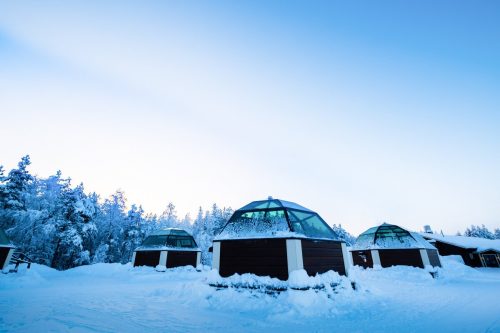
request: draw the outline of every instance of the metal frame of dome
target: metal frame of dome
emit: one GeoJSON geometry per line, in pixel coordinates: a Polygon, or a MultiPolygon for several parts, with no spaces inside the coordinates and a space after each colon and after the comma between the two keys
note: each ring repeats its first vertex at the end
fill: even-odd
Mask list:
{"type": "Polygon", "coordinates": [[[408,237],[417,243],[418,242],[412,234],[408,231],[396,225],[384,223],[379,226],[371,228],[364,232],[359,235],[358,239],[363,238],[370,238],[373,234],[373,239],[372,243],[375,245],[377,244],[377,240],[381,239],[390,238],[395,238],[401,240],[408,237]]]}
{"type": "Polygon", "coordinates": [[[396,225],[384,223],[382,225],[371,228],[360,234],[355,243],[350,251],[353,259],[353,264],[367,268],[376,266],[387,267],[395,265],[405,265],[423,268],[428,267],[440,267],[441,265],[437,250],[435,247],[418,234],[409,231],[396,225]]]}
{"type": "Polygon", "coordinates": [[[252,202],[235,211],[213,242],[213,268],[217,270],[221,276],[226,277],[236,274],[250,273],[263,276],[269,276],[284,280],[288,279],[290,273],[295,270],[304,269],[310,276],[332,270],[347,276],[349,265],[348,253],[345,242],[339,240],[335,233],[327,223],[315,212],[295,203],[270,197],[268,200],[261,200],[252,202]]]}

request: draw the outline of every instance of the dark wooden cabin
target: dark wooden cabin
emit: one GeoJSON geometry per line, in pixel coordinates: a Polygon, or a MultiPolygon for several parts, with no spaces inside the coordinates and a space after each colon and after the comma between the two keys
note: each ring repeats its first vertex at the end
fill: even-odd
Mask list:
{"type": "Polygon", "coordinates": [[[401,265],[412,266],[421,268],[432,267],[441,267],[441,263],[438,254],[437,249],[428,242],[419,234],[410,232],[398,226],[384,223],[384,224],[369,229],[360,235],[353,246],[351,253],[354,265],[360,266],[366,268],[377,267],[387,267],[401,265]]]}
{"type": "Polygon", "coordinates": [[[0,270],[3,271],[7,271],[8,267],[8,266],[15,251],[15,246],[11,243],[4,230],[0,228],[0,270]]]}
{"type": "Polygon", "coordinates": [[[139,266],[150,266],[154,267],[159,266],[169,268],[191,265],[196,268],[200,263],[201,253],[195,241],[191,235],[182,229],[170,228],[154,232],[145,239],[141,246],[134,251],[132,262],[134,267],[139,266]]]}
{"type": "Polygon", "coordinates": [[[441,256],[458,255],[462,257],[464,264],[473,267],[500,267],[500,240],[493,240],[476,237],[456,236],[448,236],[431,233],[421,233],[421,236],[433,244],[437,249],[441,256]]]}
{"type": "Polygon", "coordinates": [[[268,276],[287,281],[290,272],[295,270],[304,269],[310,276],[332,270],[342,275],[348,275],[348,254],[345,243],[339,240],[336,234],[326,222],[315,212],[291,202],[270,198],[268,200],[256,201],[249,204],[236,211],[213,242],[213,268],[218,270],[221,277],[226,277],[236,274],[252,273],[260,276],[268,276]]]}

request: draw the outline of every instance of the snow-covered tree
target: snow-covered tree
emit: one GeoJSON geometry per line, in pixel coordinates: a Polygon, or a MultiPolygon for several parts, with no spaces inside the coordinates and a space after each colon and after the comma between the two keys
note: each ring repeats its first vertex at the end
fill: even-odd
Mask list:
{"type": "Polygon", "coordinates": [[[500,239],[500,228],[496,228],[494,231],[494,235],[495,239],[500,239]]]}
{"type": "Polygon", "coordinates": [[[177,227],[178,221],[176,209],[175,205],[171,202],[169,202],[166,208],[160,216],[160,228],[165,229],[163,228],[168,228],[177,227]]]}
{"type": "Polygon", "coordinates": [[[6,178],[3,174],[3,167],[0,182],[0,219],[1,223],[0,227],[6,229],[8,234],[10,234],[9,229],[14,226],[16,221],[21,219],[26,220],[28,214],[26,204],[30,196],[34,194],[33,185],[34,178],[27,169],[31,162],[30,161],[29,155],[25,155],[18,164],[18,168],[11,170],[6,178]]]}
{"type": "Polygon", "coordinates": [[[145,238],[146,234],[145,221],[143,217],[144,212],[141,206],[132,205],[130,210],[128,211],[123,228],[123,234],[121,254],[121,262],[124,263],[129,262],[132,256],[134,249],[138,247],[142,242],[145,238]]]}
{"type": "Polygon", "coordinates": [[[145,214],[141,206],[133,205],[127,211],[125,195],[122,191],[118,191],[102,202],[96,193],[86,194],[82,183],[74,188],[70,178],[64,178],[60,170],[46,178],[39,178],[30,174],[28,170],[30,163],[29,156],[24,156],[16,167],[6,175],[4,169],[0,165],[0,227],[4,229],[18,248],[27,254],[36,262],[60,269],[65,269],[90,263],[105,262],[118,262],[125,263],[129,261],[135,248],[140,245],[146,236],[155,230],[168,227],[179,227],[192,233],[203,252],[202,259],[205,264],[209,264],[211,260],[208,250],[215,235],[219,233],[233,212],[230,208],[220,208],[214,204],[211,210],[204,212],[201,207],[194,224],[188,213],[183,219],[179,219],[174,204],[169,203],[162,215],[145,214]]]}
{"type": "Polygon", "coordinates": [[[210,246],[212,246],[212,242],[214,238],[223,228],[233,213],[232,208],[220,208],[214,203],[211,211],[207,211],[203,214],[203,209],[200,207],[196,218],[193,225],[193,236],[202,252],[201,255],[201,260],[203,264],[207,265],[211,264],[212,256],[208,251],[210,246]]]}
{"type": "Polygon", "coordinates": [[[356,238],[345,230],[346,229],[342,228],[341,224],[338,225],[338,227],[335,223],[332,227],[333,230],[336,234],[339,239],[345,241],[347,246],[349,246],[353,245],[356,240],[356,238]]]}
{"type": "Polygon", "coordinates": [[[90,256],[96,235],[97,237],[97,228],[93,220],[96,212],[96,209],[91,200],[84,193],[83,185],[80,185],[73,189],[69,188],[65,188],[61,197],[63,204],[62,214],[56,224],[56,245],[53,256],[51,266],[58,269],[65,269],[90,263],[90,256]]]}
{"type": "Polygon", "coordinates": [[[114,262],[121,262],[122,258],[121,253],[124,228],[126,217],[125,213],[126,201],[123,191],[117,190],[108,200],[107,198],[102,206],[102,211],[103,213],[97,221],[97,225],[99,232],[98,242],[99,244],[92,262],[103,262],[107,263],[114,262]]]}
{"type": "Polygon", "coordinates": [[[464,236],[472,237],[476,237],[490,239],[495,239],[495,237],[493,233],[486,228],[484,224],[480,226],[471,225],[471,227],[466,229],[464,233],[464,236]]]}

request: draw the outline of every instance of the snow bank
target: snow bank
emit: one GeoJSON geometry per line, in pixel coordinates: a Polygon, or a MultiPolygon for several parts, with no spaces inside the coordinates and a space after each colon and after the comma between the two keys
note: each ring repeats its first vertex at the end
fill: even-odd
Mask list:
{"type": "Polygon", "coordinates": [[[309,331],[324,332],[340,331],[365,332],[429,332],[433,331],[456,332],[500,332],[498,317],[498,296],[500,292],[500,270],[474,269],[461,264],[452,258],[443,257],[443,268],[439,270],[439,277],[435,279],[425,270],[405,266],[382,269],[364,269],[353,266],[348,279],[330,271],[310,278],[303,270],[292,272],[289,280],[285,281],[248,274],[237,275],[224,279],[215,271],[205,266],[198,271],[191,267],[181,267],[160,272],[150,267],[135,268],[128,264],[97,264],[64,271],[58,271],[39,265],[33,265],[31,270],[21,269],[18,274],[0,274],[0,331],[11,332],[73,331],[82,332],[143,332],[260,332],[264,331],[283,332],[309,331]],[[282,292],[270,293],[258,288],[263,285],[285,287],[282,292]],[[240,285],[248,288],[217,288],[210,285],[218,283],[240,285]],[[349,287],[352,279],[360,286],[356,291],[349,287]]]}

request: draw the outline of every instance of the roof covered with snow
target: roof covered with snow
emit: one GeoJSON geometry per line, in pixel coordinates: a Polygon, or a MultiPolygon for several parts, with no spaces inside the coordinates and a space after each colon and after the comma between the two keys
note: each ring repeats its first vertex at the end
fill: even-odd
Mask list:
{"type": "Polygon", "coordinates": [[[411,232],[396,225],[384,223],[383,224],[369,229],[360,235],[353,246],[353,250],[376,249],[390,249],[413,248],[435,249],[435,247],[427,241],[420,235],[417,233],[411,232]]]}
{"type": "Polygon", "coordinates": [[[431,233],[420,233],[421,236],[448,244],[468,249],[473,249],[478,252],[481,252],[489,250],[494,250],[500,252],[500,239],[494,240],[476,237],[458,236],[453,236],[443,235],[431,233]]]}

